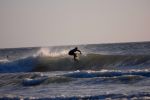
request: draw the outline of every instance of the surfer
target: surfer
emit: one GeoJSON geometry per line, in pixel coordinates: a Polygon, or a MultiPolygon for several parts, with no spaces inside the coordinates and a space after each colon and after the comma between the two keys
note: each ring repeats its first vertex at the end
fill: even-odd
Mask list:
{"type": "Polygon", "coordinates": [[[82,54],[80,50],[79,51],[78,47],[73,48],[75,49],[70,50],[68,54],[72,56],[74,56],[74,61],[78,61],[78,51],[81,55],[82,54]]]}

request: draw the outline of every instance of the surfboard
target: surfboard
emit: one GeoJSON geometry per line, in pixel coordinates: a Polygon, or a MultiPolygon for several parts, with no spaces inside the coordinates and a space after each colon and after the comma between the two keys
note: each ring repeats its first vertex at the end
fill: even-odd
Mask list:
{"type": "Polygon", "coordinates": [[[80,60],[80,52],[76,51],[75,53],[76,55],[75,60],[78,60],[76,61],[80,60]]]}

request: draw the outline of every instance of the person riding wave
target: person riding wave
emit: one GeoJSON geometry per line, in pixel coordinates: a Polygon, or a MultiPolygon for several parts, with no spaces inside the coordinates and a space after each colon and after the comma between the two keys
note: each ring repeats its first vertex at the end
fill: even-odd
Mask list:
{"type": "Polygon", "coordinates": [[[78,47],[73,48],[75,49],[70,50],[68,54],[72,56],[74,56],[74,61],[78,61],[77,57],[78,57],[77,51],[78,52],[80,52],[81,55],[82,53],[81,52],[78,48],[78,47]]]}

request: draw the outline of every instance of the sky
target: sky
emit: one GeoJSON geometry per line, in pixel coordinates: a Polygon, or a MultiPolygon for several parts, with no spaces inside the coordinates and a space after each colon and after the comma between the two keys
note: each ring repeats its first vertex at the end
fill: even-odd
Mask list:
{"type": "Polygon", "coordinates": [[[88,44],[101,43],[110,43],[127,42],[146,41],[150,41],[150,0],[0,0],[0,48],[14,48],[19,47],[46,46],[65,45],[88,44]]]}

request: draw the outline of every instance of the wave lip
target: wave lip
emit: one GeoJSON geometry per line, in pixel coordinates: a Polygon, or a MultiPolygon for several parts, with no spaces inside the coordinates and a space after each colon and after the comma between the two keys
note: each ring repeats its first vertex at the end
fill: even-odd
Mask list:
{"type": "Polygon", "coordinates": [[[32,55],[35,57],[55,57],[64,56],[68,54],[68,50],[64,49],[62,50],[56,49],[50,48],[52,49],[45,47],[40,48],[35,54],[32,55]]]}

